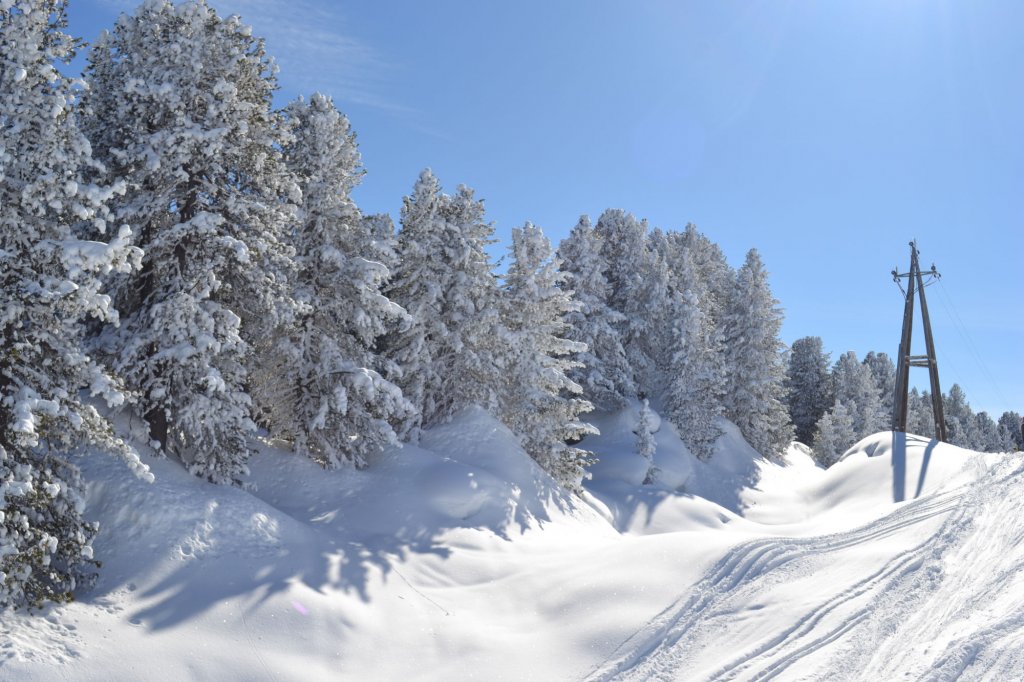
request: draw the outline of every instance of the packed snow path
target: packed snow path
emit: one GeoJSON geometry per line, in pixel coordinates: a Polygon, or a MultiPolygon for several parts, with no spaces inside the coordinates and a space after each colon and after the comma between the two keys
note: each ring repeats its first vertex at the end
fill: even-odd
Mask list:
{"type": "Polygon", "coordinates": [[[748,542],[731,549],[702,580],[622,645],[587,680],[878,679],[1019,679],[1024,670],[1024,559],[1005,549],[1024,547],[1024,506],[1021,488],[1024,468],[1020,457],[1005,460],[973,484],[905,504],[887,516],[849,532],[809,538],[773,538],[748,542]],[[889,554],[885,548],[911,547],[889,554]]]}

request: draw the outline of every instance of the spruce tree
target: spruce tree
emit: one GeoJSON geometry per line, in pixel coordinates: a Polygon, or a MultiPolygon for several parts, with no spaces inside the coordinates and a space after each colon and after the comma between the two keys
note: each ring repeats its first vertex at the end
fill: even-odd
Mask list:
{"type": "Polygon", "coordinates": [[[967,400],[966,395],[959,384],[953,384],[943,399],[944,414],[947,430],[947,436],[950,443],[967,449],[975,449],[977,437],[974,419],[974,414],[967,400]]]}
{"type": "Polygon", "coordinates": [[[622,315],[616,325],[629,365],[633,382],[642,390],[641,380],[654,371],[653,359],[648,356],[645,347],[645,339],[649,331],[647,309],[648,281],[645,276],[648,272],[650,255],[646,243],[647,224],[626,211],[619,209],[607,209],[599,218],[594,230],[601,242],[601,255],[605,266],[604,275],[609,285],[608,306],[622,315]]]}
{"type": "MultiPolygon", "coordinates": [[[[699,305],[699,299],[708,297],[703,282],[699,280],[688,251],[684,253],[686,264],[677,257],[672,263],[672,246],[668,234],[657,228],[650,231],[647,237],[647,257],[641,269],[641,274],[647,294],[646,308],[641,310],[644,332],[639,341],[639,346],[644,356],[651,361],[641,382],[646,393],[659,396],[665,393],[672,379],[672,367],[679,340],[678,322],[681,308],[689,304],[683,301],[685,291],[694,293],[699,305]],[[686,268],[685,282],[680,272],[686,268]]],[[[706,315],[702,315],[708,323],[709,345],[715,336],[715,331],[706,315]]],[[[704,359],[710,362],[716,358],[712,353],[704,359]]]]}
{"type": "Polygon", "coordinates": [[[977,413],[974,417],[974,421],[975,441],[973,449],[981,452],[1002,452],[1006,450],[996,423],[985,411],[977,413]]]}
{"type": "Polygon", "coordinates": [[[746,439],[758,452],[768,457],[780,456],[792,440],[793,428],[783,401],[785,397],[785,366],[782,353],[785,347],[778,337],[782,321],[782,313],[768,286],[767,275],[758,252],[752,248],[739,272],[733,286],[725,319],[726,388],[723,403],[725,416],[736,424],[746,439]]]}
{"type": "Polygon", "coordinates": [[[696,225],[688,223],[683,233],[669,233],[670,248],[668,262],[670,273],[679,271],[672,254],[688,253],[693,263],[698,278],[707,294],[700,302],[703,310],[714,328],[722,329],[736,275],[735,271],[729,266],[721,248],[697,229],[696,225]]]}
{"type": "Polygon", "coordinates": [[[83,351],[81,328],[87,318],[115,324],[118,316],[103,291],[103,276],[115,271],[126,272],[138,263],[139,253],[129,245],[130,229],[115,222],[104,205],[114,190],[88,182],[85,172],[91,164],[88,143],[76,125],[71,107],[73,88],[54,65],[72,59],[76,40],[64,33],[66,4],[59,0],[36,0],[0,3],[0,302],[0,503],[0,606],[41,606],[44,601],[69,601],[76,587],[90,580],[93,557],[91,543],[97,527],[83,518],[85,499],[81,476],[66,455],[79,448],[101,449],[120,455],[141,478],[153,479],[132,449],[115,436],[109,423],[80,395],[83,390],[114,407],[124,399],[120,384],[83,351]],[[95,241],[80,238],[84,231],[97,236],[95,241]]]}
{"type": "Polygon", "coordinates": [[[886,353],[870,351],[866,355],[863,362],[871,371],[874,383],[879,395],[881,413],[883,417],[883,423],[888,423],[893,413],[896,372],[894,364],[886,353]]]}
{"type": "Polygon", "coordinates": [[[854,416],[846,407],[841,398],[837,398],[832,408],[823,415],[816,426],[813,453],[816,460],[826,467],[836,463],[839,459],[857,440],[854,428],[854,416]]]}
{"type": "Polygon", "coordinates": [[[725,377],[719,373],[714,357],[721,352],[712,325],[700,303],[701,297],[708,295],[697,276],[696,270],[687,253],[682,259],[678,279],[681,290],[672,311],[673,322],[672,357],[666,373],[669,377],[665,398],[667,413],[679,432],[683,441],[694,455],[707,460],[711,455],[714,443],[721,432],[716,422],[723,410],[722,401],[725,390],[725,377]]]}
{"type": "Polygon", "coordinates": [[[492,242],[493,227],[484,221],[483,203],[475,199],[471,189],[460,185],[456,196],[444,195],[437,179],[428,168],[420,175],[411,195],[404,199],[397,249],[398,263],[385,293],[409,313],[410,321],[385,337],[386,355],[400,374],[396,380],[416,412],[403,426],[401,437],[416,440],[420,428],[443,422],[474,403],[494,412],[502,379],[497,357],[502,353],[497,286],[484,248],[492,242]]]}
{"type": "MultiPolygon", "coordinates": [[[[686,226],[684,232],[669,232],[666,236],[665,260],[670,286],[676,293],[676,298],[689,288],[698,292],[697,302],[710,333],[710,344],[714,351],[706,359],[709,364],[708,371],[724,379],[726,375],[726,356],[724,349],[726,327],[725,318],[735,282],[736,273],[727,263],[721,249],[703,234],[691,223],[686,226]],[[692,271],[693,275],[683,282],[682,273],[692,271]],[[683,263],[689,261],[689,266],[683,263]]],[[[669,352],[673,353],[675,349],[670,346],[669,352]]]]}
{"type": "Polygon", "coordinates": [[[593,406],[581,397],[582,388],[567,376],[567,372],[579,364],[571,358],[585,346],[566,338],[566,315],[579,308],[564,285],[566,277],[548,241],[539,228],[528,223],[523,227],[512,230],[512,261],[506,277],[502,307],[503,324],[507,335],[507,350],[501,363],[506,379],[501,395],[501,419],[520,439],[527,452],[562,485],[575,492],[582,492],[582,480],[589,477],[586,467],[592,453],[570,444],[598,431],[580,420],[580,415],[591,410],[593,406]]]}
{"type": "Polygon", "coordinates": [[[348,463],[363,468],[369,457],[397,439],[393,426],[412,410],[398,388],[377,371],[382,365],[373,348],[390,324],[402,318],[404,312],[380,292],[389,274],[385,265],[370,259],[376,240],[349,194],[362,175],[359,154],[348,121],[328,97],[315,93],[308,102],[300,98],[286,109],[292,133],[283,150],[288,169],[297,177],[302,193],[299,226],[292,237],[298,269],[293,295],[303,306],[294,321],[282,325],[260,345],[260,370],[252,375],[251,385],[273,435],[291,442],[295,451],[332,468],[348,463]]]}
{"type": "Polygon", "coordinates": [[[1020,414],[1014,411],[1006,411],[999,418],[998,425],[1004,447],[1007,451],[1011,451],[1024,449],[1024,432],[1022,432],[1022,419],[1020,414]]]}
{"type": "Polygon", "coordinates": [[[384,213],[380,214],[365,215],[362,218],[362,233],[369,241],[362,250],[365,258],[380,263],[386,267],[390,273],[397,264],[397,242],[393,220],[390,215],[384,213]]]}
{"type": "Polygon", "coordinates": [[[587,347],[576,355],[581,366],[571,369],[568,375],[583,387],[585,397],[602,410],[611,410],[625,407],[628,397],[636,395],[636,387],[619,332],[625,316],[609,307],[608,300],[610,288],[605,275],[607,266],[601,253],[601,239],[593,229],[587,216],[582,216],[567,238],[561,242],[558,251],[562,269],[568,276],[567,286],[573,290],[579,309],[568,312],[567,319],[568,326],[566,337],[587,347]]]}
{"type": "Polygon", "coordinates": [[[869,365],[860,363],[854,351],[848,351],[838,359],[833,369],[832,376],[836,401],[841,400],[850,412],[853,419],[854,441],[884,429],[887,421],[882,409],[881,397],[869,365]]]}
{"type": "Polygon", "coordinates": [[[926,391],[920,394],[917,388],[912,388],[908,396],[908,407],[907,432],[926,437],[930,439],[935,437],[935,428],[933,410],[930,394],[926,391]]]}
{"type": "Polygon", "coordinates": [[[247,473],[248,437],[255,432],[247,383],[253,359],[251,341],[266,337],[295,311],[286,293],[294,262],[282,236],[292,229],[299,190],[281,161],[280,118],[271,111],[275,66],[265,52],[263,42],[235,17],[221,18],[202,0],[192,0],[176,5],[166,0],[146,0],[133,15],[121,15],[112,33],[103,35],[91,51],[87,75],[90,87],[84,99],[84,125],[108,178],[124,179],[129,189],[115,204],[117,219],[134,225],[144,254],[141,271],[117,280],[113,296],[124,317],[121,326],[107,331],[100,345],[113,366],[133,390],[156,445],[180,458],[191,472],[218,483],[237,482],[247,473]]]}
{"type": "Polygon", "coordinates": [[[794,425],[796,440],[808,445],[812,445],[815,426],[820,418],[831,406],[833,401],[831,379],[829,371],[829,356],[824,351],[821,337],[805,337],[795,340],[791,348],[786,379],[787,401],[790,417],[794,425]]]}

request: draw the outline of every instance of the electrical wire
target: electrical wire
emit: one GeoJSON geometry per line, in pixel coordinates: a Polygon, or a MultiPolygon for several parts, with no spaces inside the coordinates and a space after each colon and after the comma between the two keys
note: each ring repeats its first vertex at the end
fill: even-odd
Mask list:
{"type": "Polygon", "coordinates": [[[959,314],[956,310],[952,300],[940,279],[940,285],[939,290],[942,294],[943,306],[960,335],[966,343],[972,355],[998,397],[1004,405],[1010,405],[983,359],[959,314]]]}

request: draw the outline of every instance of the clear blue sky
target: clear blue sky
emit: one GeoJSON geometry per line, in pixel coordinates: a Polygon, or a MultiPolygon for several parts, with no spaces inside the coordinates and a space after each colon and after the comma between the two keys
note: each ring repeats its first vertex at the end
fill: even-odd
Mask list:
{"type": "MultiPolygon", "coordinates": [[[[280,66],[280,103],[317,90],[332,95],[357,132],[367,175],[355,198],[364,211],[396,214],[420,169],[430,165],[449,190],[465,182],[482,197],[504,245],[513,227],[532,220],[557,243],[584,212],[596,218],[605,207],[622,207],[667,230],[695,222],[738,266],[751,246],[759,249],[771,274],[772,289],[786,311],[783,341],[818,334],[835,358],[845,350],[897,352],[903,303],[889,272],[908,267],[910,238],[918,239],[924,266],[938,265],[943,283],[928,289],[943,386],[960,383],[976,411],[1024,410],[1024,287],[1020,268],[1024,249],[1024,38],[1024,3],[1017,1],[892,0],[719,2],[567,0],[388,2],[211,0],[222,14],[239,13],[266,42],[280,66]]],[[[71,32],[90,41],[132,4],[116,0],[70,0],[71,32]]],[[[927,387],[927,372],[914,370],[911,381],[927,387]]]]}

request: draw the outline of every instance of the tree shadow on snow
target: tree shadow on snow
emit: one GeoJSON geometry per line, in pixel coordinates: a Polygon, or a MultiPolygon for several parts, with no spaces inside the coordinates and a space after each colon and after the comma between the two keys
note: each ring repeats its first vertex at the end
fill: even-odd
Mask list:
{"type": "Polygon", "coordinates": [[[95,543],[96,555],[104,564],[95,587],[78,599],[113,612],[121,610],[126,603],[136,610],[129,613],[130,622],[154,630],[170,629],[203,613],[224,600],[249,597],[251,601],[245,608],[252,610],[270,598],[300,583],[321,593],[347,553],[332,550],[330,544],[285,515],[274,513],[242,490],[189,481],[188,487],[179,486],[158,475],[149,502],[157,506],[124,524],[133,511],[116,512],[95,543]]]}
{"type": "Polygon", "coordinates": [[[621,480],[610,479],[593,481],[587,484],[587,490],[600,500],[612,515],[611,524],[620,532],[651,528],[659,512],[670,514],[675,512],[669,507],[673,501],[684,500],[701,504],[700,508],[690,507],[686,513],[690,519],[703,518],[710,524],[729,521],[730,517],[724,510],[742,518],[749,506],[742,497],[745,491],[757,490],[761,472],[754,459],[742,466],[733,466],[724,470],[710,463],[699,461],[693,474],[681,487],[674,489],[659,484],[637,485],[621,480]],[[703,500],[713,504],[704,505],[703,500]],[[717,511],[713,505],[722,508],[717,511]]]}
{"type": "Polygon", "coordinates": [[[635,486],[625,481],[598,481],[588,485],[587,489],[611,514],[610,524],[620,533],[639,527],[647,530],[652,524],[659,507],[673,499],[686,498],[693,498],[693,495],[652,485],[635,486]]]}
{"type": "Polygon", "coordinates": [[[134,602],[131,622],[156,630],[172,628],[198,616],[224,600],[234,600],[250,613],[276,595],[295,590],[297,584],[326,596],[335,590],[371,602],[374,584],[398,578],[415,591],[415,577],[402,568],[413,555],[448,560],[464,540],[472,545],[472,537],[451,540],[451,533],[466,530],[484,531],[507,541],[551,521],[552,512],[571,513],[585,504],[564,491],[520,450],[509,454],[511,435],[503,427],[483,428],[477,415],[472,428],[454,428],[437,436],[430,452],[414,446],[396,448],[369,470],[326,472],[307,460],[278,451],[266,451],[253,460],[254,472],[264,466],[257,493],[200,483],[170,463],[160,466],[155,484],[130,481],[112,487],[106,501],[96,504],[106,527],[97,543],[97,557],[107,562],[97,586],[80,600],[113,610],[134,602]]]}
{"type": "Polygon", "coordinates": [[[725,471],[715,469],[712,463],[708,465],[708,471],[690,486],[686,490],[713,502],[739,516],[743,516],[748,507],[742,496],[745,491],[757,491],[761,473],[758,463],[765,460],[758,458],[745,461],[742,465],[725,471]]]}

